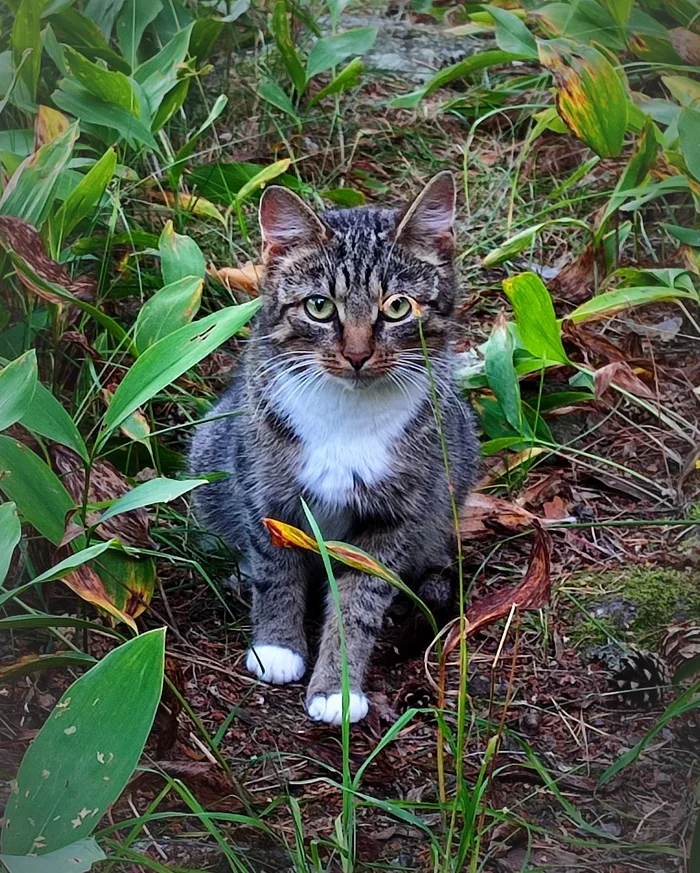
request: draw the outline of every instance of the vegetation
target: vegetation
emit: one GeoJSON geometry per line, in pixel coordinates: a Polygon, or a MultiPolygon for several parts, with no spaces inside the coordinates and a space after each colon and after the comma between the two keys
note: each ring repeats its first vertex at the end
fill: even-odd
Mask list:
{"type": "MultiPolygon", "coordinates": [[[[700,866],[700,834],[688,779],[682,828],[639,837],[647,817],[616,833],[601,812],[578,807],[571,788],[513,714],[522,652],[546,660],[562,598],[580,604],[564,583],[584,542],[587,565],[617,557],[606,538],[622,527],[650,564],[643,595],[676,620],[664,568],[673,539],[692,537],[697,514],[682,493],[698,466],[697,380],[700,160],[700,7],[696,0],[575,0],[560,3],[412,4],[407,18],[449,31],[453,41],[477,37],[483,46],[415,87],[364,64],[386,15],[348,26],[346,2],[99,0],[3,0],[0,4],[0,579],[0,629],[8,638],[0,679],[8,685],[10,736],[23,754],[30,736],[13,728],[21,708],[43,726],[18,766],[3,763],[3,779],[15,779],[6,808],[0,859],[10,872],[103,869],[201,870],[204,859],[182,863],[161,848],[184,834],[233,870],[417,869],[440,871],[543,870],[542,846],[623,864],[700,866]],[[196,529],[185,496],[207,480],[184,478],[187,431],[207,410],[257,309],[255,201],[273,179],[316,201],[348,206],[376,199],[398,201],[429,173],[447,164],[459,172],[464,192],[460,259],[468,289],[462,379],[485,433],[483,500],[460,509],[463,537],[477,544],[463,558],[459,617],[427,663],[434,696],[428,706],[409,704],[368,729],[304,735],[304,748],[266,744],[262,754],[230,744],[269,726],[244,711],[256,694],[270,710],[292,699],[240,682],[221,695],[217,670],[235,672],[225,645],[242,648],[245,622],[221,582],[235,565],[222,546],[196,529]],[[391,794],[387,779],[369,779],[396,746],[421,736],[428,780],[391,794]],[[603,517],[572,516],[560,495],[541,497],[566,470],[581,505],[589,476],[623,498],[595,502],[603,517]],[[485,707],[474,700],[469,643],[498,619],[506,622],[486,640],[490,687],[485,707]],[[651,339],[665,332],[677,343],[689,387],[665,389],[651,339]],[[497,609],[490,587],[522,576],[524,533],[535,528],[528,572],[497,609]],[[369,813],[380,816],[394,853],[368,852],[381,839],[365,837],[369,813]],[[538,785],[506,801],[498,786],[514,773],[518,770],[538,785]],[[164,762],[184,721],[189,744],[180,767],[164,762]],[[157,787],[123,791],[138,766],[138,781],[154,774],[157,787]],[[541,607],[552,580],[557,594],[550,621],[541,607]],[[544,798],[554,812],[539,819],[531,807],[544,798]],[[196,616],[206,622],[214,641],[188,625],[196,616]],[[200,790],[207,766],[219,779],[210,803],[212,779],[200,790]],[[419,846],[406,862],[395,841],[419,846]],[[198,681],[184,682],[182,662],[194,669],[198,681]],[[219,693],[216,715],[203,698],[219,693]],[[496,866],[506,852],[516,866],[496,866]]],[[[698,711],[700,686],[687,668],[666,709],[626,746],[606,747],[582,776],[610,786],[622,768],[633,779],[660,730],[698,711]]],[[[325,545],[313,523],[315,540],[288,530],[277,534],[321,553],[333,588],[333,556],[402,582],[367,556],[325,545]]],[[[695,596],[683,618],[700,621],[695,596]]]]}

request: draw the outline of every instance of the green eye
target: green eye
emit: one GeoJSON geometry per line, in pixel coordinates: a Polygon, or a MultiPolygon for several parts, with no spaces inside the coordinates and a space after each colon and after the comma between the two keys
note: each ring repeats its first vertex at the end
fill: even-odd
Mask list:
{"type": "Polygon", "coordinates": [[[394,295],[386,300],[382,305],[382,313],[384,318],[390,321],[401,321],[413,312],[414,305],[412,299],[406,296],[394,295]]]}
{"type": "Polygon", "coordinates": [[[335,303],[331,299],[321,296],[314,296],[307,298],[304,302],[304,307],[307,314],[314,320],[322,322],[330,321],[333,317],[336,311],[335,303]]]}

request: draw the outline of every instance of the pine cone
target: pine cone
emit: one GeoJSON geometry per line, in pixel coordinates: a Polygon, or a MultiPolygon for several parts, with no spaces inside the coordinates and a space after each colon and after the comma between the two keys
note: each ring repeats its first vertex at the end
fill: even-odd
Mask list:
{"type": "Polygon", "coordinates": [[[700,625],[695,621],[688,621],[670,627],[660,647],[660,654],[668,665],[671,676],[686,662],[693,658],[700,656],[700,625]]]}
{"type": "Polygon", "coordinates": [[[664,694],[664,687],[668,685],[670,680],[668,667],[663,658],[656,654],[635,650],[631,650],[620,657],[620,666],[611,675],[611,684],[616,691],[618,700],[626,706],[638,708],[656,706],[662,702],[664,694]]]}

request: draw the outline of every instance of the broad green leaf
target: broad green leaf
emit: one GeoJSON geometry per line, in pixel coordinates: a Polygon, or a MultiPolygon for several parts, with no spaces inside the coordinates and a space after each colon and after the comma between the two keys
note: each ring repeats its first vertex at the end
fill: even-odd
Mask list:
{"type": "Polygon", "coordinates": [[[31,432],[73,449],[85,462],[89,457],[87,449],[80,433],[74,421],[61,404],[45,386],[38,382],[32,400],[20,420],[20,424],[31,432]]]}
{"type": "Polygon", "coordinates": [[[0,200],[0,214],[17,216],[24,219],[35,227],[39,228],[52,205],[59,176],[70,158],[74,144],[78,137],[79,132],[77,123],[54,140],[42,146],[39,150],[23,161],[8,183],[0,200]]]}
{"type": "Polygon", "coordinates": [[[362,55],[371,49],[375,42],[377,34],[377,27],[363,27],[345,31],[339,34],[322,38],[316,41],[312,47],[307,61],[306,76],[309,79],[342,63],[349,57],[353,55],[362,55]]]}
{"type": "Polygon", "coordinates": [[[116,105],[100,100],[74,81],[66,79],[61,81],[61,87],[52,93],[52,100],[60,108],[86,123],[108,129],[101,132],[102,138],[107,142],[115,140],[111,131],[115,131],[125,139],[129,145],[146,145],[158,152],[158,146],[149,129],[142,120],[116,105]]]}
{"type": "Polygon", "coordinates": [[[123,5],[124,0],[88,0],[85,9],[85,16],[95,23],[100,30],[107,41],[109,40],[117,17],[123,5]]]}
{"type": "Polygon", "coordinates": [[[196,242],[189,236],[177,234],[174,230],[172,221],[167,221],[159,240],[159,248],[161,259],[161,270],[164,283],[169,285],[187,277],[195,277],[204,280],[206,273],[206,264],[204,256],[196,242]]]}
{"type": "Polygon", "coordinates": [[[237,201],[240,203],[244,202],[250,195],[269,182],[286,172],[291,163],[290,159],[286,158],[277,161],[263,169],[250,179],[242,186],[237,195],[237,201]]]}
{"type": "Polygon", "coordinates": [[[215,102],[206,119],[184,145],[178,150],[173,164],[169,171],[169,176],[172,188],[176,189],[185,167],[186,159],[190,157],[203,133],[212,125],[221,114],[227,105],[228,99],[225,95],[220,95],[215,102]]]}
{"type": "Polygon", "coordinates": [[[542,222],[528,227],[506,240],[503,244],[489,252],[482,261],[483,267],[490,267],[509,260],[531,245],[536,237],[543,229],[552,226],[572,225],[590,230],[586,222],[572,218],[561,218],[542,222]]]}
{"type": "Polygon", "coordinates": [[[567,364],[568,359],[562,344],[559,327],[550,295],[542,281],[535,273],[527,272],[503,280],[504,290],[513,308],[517,327],[523,345],[534,357],[567,364]]]}
{"type": "Polygon", "coordinates": [[[518,434],[522,434],[524,424],[518,379],[513,363],[514,342],[507,326],[502,312],[496,320],[484,349],[485,363],[485,371],[489,386],[494,393],[507,422],[518,434]]]}
{"type": "Polygon", "coordinates": [[[361,206],[366,203],[366,197],[361,191],[351,188],[335,188],[325,190],[320,192],[322,197],[329,200],[342,207],[347,208],[361,206]]]}
{"type": "Polygon", "coordinates": [[[112,69],[128,74],[131,72],[128,63],[117,53],[110,49],[109,45],[96,24],[85,15],[80,13],[74,8],[69,8],[51,17],[51,26],[54,31],[59,42],[73,47],[90,60],[100,59],[106,61],[112,69]]]}
{"type": "Polygon", "coordinates": [[[6,811],[2,842],[2,853],[22,855],[32,852],[42,855],[58,850],[90,835],[108,808],[120,795],[138,762],[154,720],[162,689],[164,661],[165,629],[158,629],[144,634],[116,648],[68,688],[24,756],[17,778],[18,791],[10,796],[6,811]]]}
{"type": "Polygon", "coordinates": [[[164,97],[177,83],[179,68],[186,58],[193,25],[190,24],[174,36],[172,40],[158,53],[140,66],[134,71],[133,78],[141,87],[150,108],[151,116],[155,116],[164,97]]]}
{"type": "Polygon", "coordinates": [[[590,321],[606,317],[627,309],[664,301],[683,299],[697,300],[697,294],[676,288],[657,286],[634,287],[622,288],[602,293],[582,304],[566,317],[574,322],[590,321]]]}
{"type": "Polygon", "coordinates": [[[174,87],[164,96],[152,122],[151,128],[154,133],[158,131],[181,109],[188,94],[192,77],[188,77],[183,79],[178,80],[174,87]]]}
{"type": "Polygon", "coordinates": [[[13,552],[20,540],[21,534],[21,525],[17,513],[16,505],[12,502],[0,503],[0,588],[6,578],[11,561],[13,552]]]}
{"type": "Polygon", "coordinates": [[[673,225],[660,222],[658,226],[663,228],[673,237],[683,244],[696,248],[700,248],[700,230],[696,229],[686,228],[677,225],[673,225]]]}
{"type": "Polygon", "coordinates": [[[681,112],[678,123],[678,128],[681,150],[688,169],[696,180],[700,182],[700,110],[690,107],[685,107],[681,112]]]}
{"type": "Polygon", "coordinates": [[[30,103],[35,103],[41,67],[41,30],[40,13],[42,4],[37,0],[22,0],[14,17],[11,36],[12,52],[15,68],[22,66],[19,75],[19,82],[23,87],[23,96],[30,103]],[[29,53],[22,64],[23,56],[28,49],[29,53]]]}
{"type": "Polygon", "coordinates": [[[0,854],[0,860],[7,867],[8,873],[68,873],[88,873],[94,864],[107,858],[95,838],[87,838],[70,844],[63,848],[41,856],[21,856],[5,854],[0,854]]]}
{"type": "Polygon", "coordinates": [[[573,133],[601,157],[616,157],[621,151],[627,126],[628,108],[628,97],[616,71],[606,57],[598,50],[589,46],[578,45],[568,40],[558,39],[538,42],[540,61],[553,75],[557,91],[556,96],[559,114],[573,133]]]}
{"type": "MultiPolygon", "coordinates": [[[[292,102],[280,85],[270,79],[263,81],[257,89],[259,96],[274,106],[286,113],[298,122],[299,116],[292,102]]],[[[310,103],[314,103],[313,99],[310,103]]]]}
{"type": "Polygon", "coordinates": [[[159,503],[168,503],[196,488],[209,483],[206,478],[178,480],[163,478],[157,478],[148,481],[138,486],[114,502],[100,517],[96,524],[99,524],[122,513],[159,503]]]}
{"type": "MultiPolygon", "coordinates": [[[[188,177],[197,191],[206,197],[228,206],[233,206],[236,202],[236,196],[245,184],[266,168],[259,164],[244,162],[220,162],[199,167],[192,171],[188,177]]],[[[300,186],[296,177],[286,172],[277,178],[277,182],[296,191],[300,191],[300,186]]]]}
{"type": "Polygon", "coordinates": [[[495,37],[498,48],[504,51],[524,55],[532,59],[538,59],[538,53],[536,41],[525,24],[518,16],[507,10],[494,6],[488,6],[486,9],[495,22],[495,37]]]}
{"type": "Polygon", "coordinates": [[[105,415],[102,432],[99,439],[101,445],[113,430],[121,424],[128,416],[209,354],[243,327],[261,306],[260,298],[249,302],[221,310],[182,328],[160,340],[144,352],[131,367],[115,392],[105,415]]]}
{"type": "Polygon", "coordinates": [[[676,75],[669,75],[667,76],[661,76],[661,80],[676,101],[683,106],[688,106],[695,102],[700,103],[700,82],[684,76],[676,75]]]}
{"type": "Polygon", "coordinates": [[[620,34],[620,29],[607,9],[594,0],[576,0],[575,4],[560,2],[548,4],[543,7],[534,8],[529,14],[535,20],[548,32],[556,36],[567,37],[581,44],[598,43],[615,52],[622,52],[626,49],[625,34],[620,34]]]}
{"type": "Polygon", "coordinates": [[[335,76],[328,85],[323,88],[316,94],[312,98],[309,102],[309,107],[322,100],[328,96],[342,92],[357,85],[364,70],[364,63],[360,57],[354,59],[335,76]]]}
{"type": "Polygon", "coordinates": [[[159,340],[191,322],[198,311],[202,296],[203,280],[193,276],[187,276],[168,285],[155,293],[140,310],[134,328],[134,341],[139,351],[143,352],[159,340]]]}
{"type": "Polygon", "coordinates": [[[11,362],[0,371],[0,431],[4,430],[21,419],[28,409],[33,399],[37,384],[37,364],[35,350],[31,349],[11,362]]]}
{"type": "Polygon", "coordinates": [[[163,8],[162,0],[126,0],[116,23],[116,33],[123,54],[132,68],[136,66],[138,49],[145,31],[149,24],[153,22],[163,8]]]}
{"type": "Polygon", "coordinates": [[[599,0],[614,19],[619,26],[623,28],[626,26],[631,12],[634,5],[634,0],[599,0]]]}
{"type": "Polygon", "coordinates": [[[0,130],[0,151],[6,151],[22,157],[28,157],[33,151],[34,135],[33,130],[23,129],[0,130]]]}
{"type": "Polygon", "coordinates": [[[463,78],[488,67],[507,64],[514,60],[521,60],[526,59],[524,55],[498,50],[490,50],[475,54],[447,67],[436,74],[421,88],[416,91],[400,96],[389,101],[387,105],[393,108],[414,108],[426,96],[435,90],[455,80],[463,78]]]}
{"type": "Polygon", "coordinates": [[[279,52],[288,74],[299,97],[303,94],[306,86],[307,75],[296,48],[287,16],[287,5],[285,0],[277,0],[273,9],[271,24],[272,33],[279,52]]]}
{"type": "Polygon", "coordinates": [[[668,29],[655,18],[639,9],[634,9],[630,15],[627,27],[627,41],[629,50],[640,59],[651,63],[682,66],[684,62],[674,47],[672,39],[668,29]]]}
{"type": "Polygon", "coordinates": [[[64,57],[69,66],[73,76],[82,87],[91,94],[106,103],[113,104],[128,113],[136,116],[140,114],[136,97],[131,82],[127,76],[120,72],[105,69],[104,67],[90,61],[70,46],[65,46],[64,51],[64,57]]]}
{"type": "Polygon", "coordinates": [[[94,208],[100,201],[115,172],[117,159],[114,148],[110,148],[89,170],[65,200],[57,212],[53,221],[53,225],[61,240],[65,239],[80,221],[90,216],[94,208]]]}
{"type": "Polygon", "coordinates": [[[0,436],[0,490],[15,503],[23,519],[29,523],[43,536],[57,546],[63,535],[66,514],[74,508],[73,501],[58,477],[40,457],[18,441],[6,436],[0,436]]]}

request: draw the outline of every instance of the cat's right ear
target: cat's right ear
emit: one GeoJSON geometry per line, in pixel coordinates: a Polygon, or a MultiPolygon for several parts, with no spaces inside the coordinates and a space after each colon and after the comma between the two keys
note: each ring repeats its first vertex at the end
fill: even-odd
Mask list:
{"type": "Polygon", "coordinates": [[[317,245],[328,240],[331,234],[329,229],[318,217],[295,193],[281,186],[270,186],[264,190],[260,201],[259,218],[263,241],[264,256],[269,256],[281,253],[292,248],[303,246],[317,245]]]}

